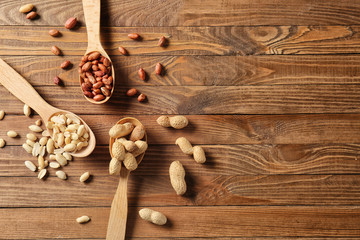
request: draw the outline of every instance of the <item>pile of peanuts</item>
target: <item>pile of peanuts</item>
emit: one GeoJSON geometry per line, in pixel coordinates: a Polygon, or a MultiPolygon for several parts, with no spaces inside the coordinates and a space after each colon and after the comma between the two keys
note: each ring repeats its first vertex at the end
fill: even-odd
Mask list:
{"type": "Polygon", "coordinates": [[[110,96],[111,92],[113,88],[112,84],[113,82],[113,78],[111,72],[111,63],[109,59],[101,55],[99,52],[96,51],[84,56],[83,56],[79,65],[78,71],[80,75],[81,81],[81,87],[85,96],[92,99],[96,101],[101,101],[110,96]]]}

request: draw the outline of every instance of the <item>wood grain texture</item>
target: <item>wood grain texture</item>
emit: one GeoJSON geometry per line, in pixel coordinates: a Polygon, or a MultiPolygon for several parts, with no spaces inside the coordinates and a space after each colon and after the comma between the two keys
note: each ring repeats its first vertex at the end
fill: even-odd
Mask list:
{"type": "MultiPolygon", "coordinates": [[[[163,213],[169,218],[169,223],[162,227],[145,222],[137,216],[139,208],[129,208],[129,227],[125,236],[138,237],[170,237],[174,236],[181,237],[225,237],[284,236],[300,236],[356,237],[360,235],[358,224],[360,220],[360,209],[356,207],[277,207],[254,206],[250,207],[157,207],[153,209],[163,213]]],[[[45,234],[49,238],[61,237],[66,239],[77,238],[104,238],[106,230],[106,224],[110,208],[50,208],[0,209],[0,215],[9,217],[0,219],[0,225],[4,226],[1,237],[8,239],[24,238],[31,239],[42,238],[45,234]],[[90,223],[80,225],[75,222],[75,218],[85,214],[91,217],[90,223]],[[48,226],[41,231],[34,231],[39,223],[48,226]]]]}
{"type": "MultiPolygon", "coordinates": [[[[167,176],[169,168],[171,162],[177,160],[181,161],[189,175],[210,175],[214,176],[221,175],[250,175],[267,174],[271,175],[282,174],[360,174],[359,157],[359,144],[349,144],[347,145],[234,145],[202,145],[206,153],[207,159],[207,164],[196,164],[192,157],[183,154],[177,146],[173,145],[150,145],[140,166],[132,175],[163,175],[167,176]]],[[[0,163],[0,176],[34,176],[37,174],[28,170],[24,164],[25,159],[37,163],[37,159],[23,150],[21,146],[8,146],[1,150],[0,163]]],[[[65,168],[69,176],[80,176],[84,171],[89,171],[98,176],[108,176],[108,165],[111,159],[107,146],[96,148],[93,154],[86,158],[78,158],[74,161],[70,162],[68,167],[65,168]]]]}
{"type": "MultiPolygon", "coordinates": [[[[128,185],[128,206],[146,206],[150,207],[171,206],[239,206],[243,205],[284,206],[358,206],[360,202],[359,180],[358,175],[263,175],[249,176],[233,175],[227,176],[223,175],[211,176],[209,172],[192,173],[193,167],[187,173],[186,177],[188,190],[184,196],[177,196],[170,184],[169,176],[161,175],[135,175],[130,177],[128,185]]],[[[102,173],[95,172],[90,183],[79,183],[79,177],[82,171],[88,171],[86,167],[75,172],[72,165],[63,169],[68,174],[69,179],[65,181],[59,179],[54,175],[55,170],[50,169],[50,176],[43,181],[36,178],[36,174],[32,173],[27,177],[2,177],[0,182],[1,206],[5,208],[34,207],[96,207],[103,206],[110,207],[120,176],[106,176],[106,169],[102,168],[102,173]],[[38,200],[41,195],[41,201],[38,200]]],[[[165,162],[166,168],[170,164],[165,162]]]]}
{"type": "MultiPolygon", "coordinates": [[[[131,55],[242,55],[293,54],[352,54],[357,53],[360,45],[359,26],[268,26],[246,27],[148,27],[127,28],[113,27],[105,27],[101,29],[101,42],[109,55],[121,55],[117,48],[121,46],[125,47],[131,55]],[[157,42],[161,36],[168,37],[169,43],[166,48],[157,47],[157,42]],[[142,37],[142,41],[133,41],[126,36],[131,32],[138,32],[142,37]]],[[[63,32],[62,37],[56,38],[51,37],[48,32],[51,27],[35,27],[29,28],[25,26],[5,26],[0,29],[0,55],[53,55],[50,50],[52,45],[57,45],[62,51],[65,56],[76,55],[84,55],[87,44],[86,28],[82,27],[75,31],[67,31],[63,28],[58,29],[63,32]]]]}
{"type": "MultiPolygon", "coordinates": [[[[187,1],[183,0],[159,1],[142,0],[134,2],[130,0],[122,1],[111,0],[102,2],[102,25],[107,26],[209,26],[246,25],[280,25],[284,24],[291,25],[341,25],[358,24],[359,20],[360,8],[358,2],[349,0],[338,1],[332,0],[324,2],[320,2],[315,0],[308,1],[302,0],[278,0],[272,1],[260,0],[255,2],[250,0],[241,1],[229,0],[224,2],[214,0],[206,1],[206,4],[198,0],[187,1]]],[[[0,11],[3,12],[0,19],[0,25],[63,25],[68,18],[74,16],[79,18],[83,23],[83,11],[81,2],[64,2],[52,0],[48,1],[42,0],[36,1],[36,5],[40,18],[34,21],[26,20],[24,14],[17,12],[22,3],[14,0],[10,0],[0,6],[0,11]]]]}
{"type": "MultiPolygon", "coordinates": [[[[138,88],[139,91],[147,96],[148,101],[143,103],[138,103],[136,99],[128,97],[125,94],[128,88],[122,87],[116,87],[113,96],[106,105],[95,105],[87,102],[83,96],[80,87],[60,87],[40,86],[35,88],[44,99],[50,104],[55,107],[73,112],[76,114],[111,114],[119,112],[125,115],[134,114],[202,114],[291,114],[314,113],[359,113],[360,103],[360,85],[327,85],[323,86],[301,85],[278,85],[274,86],[216,86],[212,87],[200,86],[177,87],[167,86],[143,86],[138,88]]],[[[0,103],[10,109],[10,113],[19,113],[22,108],[23,104],[2,87],[0,87],[0,95],[2,96],[0,103]]]]}
{"type": "MultiPolygon", "coordinates": [[[[178,138],[183,136],[187,138],[194,144],[326,144],[359,144],[360,127],[360,114],[300,114],[298,115],[190,115],[186,115],[190,123],[187,127],[181,130],[161,127],[156,121],[159,115],[136,115],[135,117],[143,123],[146,129],[150,144],[167,144],[173,145],[178,138]]],[[[28,126],[33,124],[39,117],[38,115],[28,118],[22,115],[22,106],[15,109],[10,105],[1,105],[7,114],[2,122],[0,120],[0,129],[10,129],[14,130],[19,134],[18,138],[8,138],[5,131],[0,131],[0,138],[4,138],[7,142],[7,145],[22,145],[26,135],[29,131],[28,126]],[[8,115],[14,110],[20,115],[8,115]]],[[[126,115],[105,115],[101,116],[93,115],[80,115],[92,129],[96,136],[98,145],[108,145],[109,141],[108,131],[115,123],[126,115]]],[[[41,126],[45,129],[44,125],[41,126]]]]}
{"type": "MultiPolygon", "coordinates": [[[[360,74],[358,66],[360,65],[360,56],[356,55],[316,56],[299,55],[293,56],[282,55],[270,56],[263,56],[126,56],[112,56],[112,60],[115,67],[117,80],[120,86],[126,86],[130,87],[147,85],[152,86],[170,85],[175,86],[231,86],[254,85],[291,85],[296,84],[300,85],[347,84],[360,84],[360,74]],[[140,79],[137,72],[140,66],[147,72],[150,80],[145,82],[140,79]],[[165,75],[159,76],[154,73],[155,66],[159,61],[165,68],[165,75]]],[[[25,77],[34,86],[45,85],[53,86],[53,78],[58,75],[62,79],[66,86],[78,86],[78,74],[76,66],[80,61],[81,56],[66,56],[74,65],[73,69],[64,71],[59,66],[64,60],[56,56],[1,56],[5,61],[25,77]]]]}

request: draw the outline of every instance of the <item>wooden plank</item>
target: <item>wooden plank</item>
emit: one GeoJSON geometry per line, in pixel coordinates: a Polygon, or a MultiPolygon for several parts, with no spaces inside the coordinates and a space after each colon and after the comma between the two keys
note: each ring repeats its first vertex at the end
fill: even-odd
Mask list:
{"type": "MultiPolygon", "coordinates": [[[[282,55],[274,56],[130,56],[126,57],[113,55],[112,60],[116,70],[116,75],[122,85],[127,87],[148,85],[153,86],[169,85],[174,86],[231,86],[254,85],[278,85],[307,84],[312,85],[335,84],[360,84],[360,74],[358,70],[360,63],[360,56],[356,55],[316,56],[299,55],[293,56],[282,55]],[[155,65],[159,62],[166,68],[166,74],[160,77],[154,73],[155,65]],[[137,72],[140,65],[148,74],[150,80],[145,82],[140,79],[137,72]]],[[[65,71],[58,68],[64,59],[56,56],[1,56],[4,60],[20,73],[33,85],[48,85],[53,86],[53,79],[57,74],[63,80],[66,86],[78,86],[78,73],[76,67],[80,60],[80,56],[67,56],[66,59],[71,61],[75,66],[70,70],[65,71]]]]}
{"type": "MultiPolygon", "coordinates": [[[[359,113],[360,103],[360,85],[326,85],[322,86],[304,85],[277,85],[273,86],[216,86],[212,87],[204,86],[190,86],[186,87],[180,86],[175,87],[169,86],[143,86],[138,88],[139,91],[147,96],[148,102],[140,103],[134,98],[127,97],[125,94],[128,88],[122,87],[116,87],[113,95],[108,104],[98,105],[90,104],[84,97],[80,87],[39,86],[35,88],[44,99],[53,106],[72,111],[78,114],[108,114],[121,113],[125,115],[134,114],[235,114],[291,114],[314,113],[359,113]]],[[[16,113],[22,113],[23,104],[2,87],[0,87],[0,105],[5,106],[9,109],[11,114],[16,113]]]]}
{"type": "MultiPolygon", "coordinates": [[[[181,130],[161,127],[156,121],[159,115],[136,115],[130,114],[142,122],[146,128],[148,135],[148,140],[150,144],[174,144],[177,138],[182,137],[186,137],[194,144],[309,144],[318,144],[331,143],[335,144],[360,143],[360,129],[359,114],[323,114],[277,115],[186,115],[190,123],[187,127],[181,130]]],[[[8,145],[22,145],[26,135],[29,131],[28,126],[33,124],[39,117],[38,115],[28,118],[23,115],[9,115],[14,109],[18,114],[22,114],[22,106],[15,109],[10,105],[1,104],[1,108],[7,113],[4,120],[0,121],[0,129],[10,129],[14,130],[19,134],[19,138],[8,138],[5,131],[0,131],[0,137],[6,140],[8,145]]],[[[80,115],[95,133],[98,145],[107,145],[109,141],[108,131],[117,121],[127,115],[80,115]]]]}
{"type": "MultiPolygon", "coordinates": [[[[227,207],[157,207],[153,209],[163,212],[169,218],[169,223],[162,227],[145,222],[139,218],[137,212],[139,208],[130,207],[129,212],[126,236],[137,237],[170,237],[174,236],[181,237],[245,237],[264,236],[271,237],[275,236],[292,237],[298,236],[335,237],[360,237],[360,230],[358,224],[360,220],[360,209],[356,207],[266,207],[262,206],[256,207],[227,207]]],[[[26,239],[48,238],[105,238],[109,208],[98,207],[100,208],[50,208],[0,209],[0,214],[5,217],[0,218],[0,225],[3,226],[2,237],[7,239],[28,238],[26,239]],[[75,222],[76,217],[87,214],[92,218],[89,223],[80,225],[75,222]],[[33,231],[40,225],[46,226],[40,231],[33,231]]]]}
{"type": "MultiPolygon", "coordinates": [[[[192,1],[177,0],[165,1],[156,1],[140,0],[135,2],[129,0],[119,2],[115,0],[102,2],[102,25],[107,26],[197,26],[260,25],[279,25],[283,24],[292,25],[334,25],[338,24],[342,25],[355,24],[359,23],[360,7],[358,2],[350,0],[337,1],[331,0],[324,2],[313,0],[309,1],[301,0],[276,0],[272,1],[260,0],[256,1],[246,0],[241,1],[231,0],[224,2],[213,0],[204,2],[192,0],[192,1]]],[[[36,2],[37,10],[41,17],[34,21],[27,20],[24,15],[18,12],[18,10],[22,3],[14,0],[10,0],[0,6],[0,11],[3,13],[0,19],[0,25],[63,25],[67,18],[74,16],[79,17],[83,24],[83,11],[81,2],[67,2],[51,0],[49,1],[41,0],[36,2]]]]}
{"type": "MultiPolygon", "coordinates": [[[[213,176],[224,175],[229,176],[229,175],[296,174],[360,174],[359,155],[359,144],[348,144],[346,145],[202,145],[207,155],[207,163],[203,165],[195,163],[193,158],[182,153],[178,147],[174,145],[150,145],[146,153],[144,160],[136,171],[131,174],[136,175],[168,175],[168,169],[172,161],[178,160],[183,163],[189,176],[196,175],[209,175],[213,176]]],[[[37,159],[23,150],[21,146],[8,146],[1,150],[0,161],[0,176],[37,176],[37,174],[28,170],[24,165],[24,160],[29,160],[37,164],[37,159]]],[[[110,155],[107,146],[97,147],[91,156],[84,158],[78,158],[70,163],[65,169],[69,176],[80,176],[84,171],[89,171],[98,176],[108,176],[108,166],[110,159],[110,155]]]]}
{"type": "MultiPolygon", "coordinates": [[[[245,176],[236,175],[224,176],[210,176],[204,171],[203,175],[187,174],[187,193],[183,196],[178,196],[172,188],[168,176],[152,175],[145,176],[135,175],[130,177],[128,185],[128,206],[202,206],[206,205],[210,206],[259,205],[284,205],[288,206],[301,205],[336,206],[340,205],[355,206],[360,205],[360,181],[357,175],[267,175],[245,176]]],[[[78,171],[76,176],[69,174],[69,179],[65,181],[59,179],[54,175],[55,170],[50,169],[50,176],[43,181],[36,178],[35,174],[31,177],[2,177],[0,183],[0,206],[4,208],[33,207],[92,207],[105,206],[110,207],[119,181],[119,177],[93,175],[91,182],[84,184],[79,182],[79,176],[82,172],[78,171]],[[36,185],[36,191],[33,190],[36,185]],[[41,195],[41,201],[38,200],[41,195]]],[[[66,172],[68,167],[64,167],[66,172]]]]}
{"type": "MultiPolygon", "coordinates": [[[[231,55],[290,54],[294,55],[309,54],[357,54],[360,44],[359,25],[351,26],[267,26],[245,27],[131,27],[127,28],[115,27],[102,28],[101,39],[105,49],[110,55],[121,55],[117,49],[120,45],[125,47],[131,55],[231,55]],[[169,39],[169,44],[165,49],[157,46],[158,39],[164,35],[169,39]],[[126,36],[131,32],[138,32],[142,37],[142,41],[133,41],[126,36]]],[[[53,55],[50,50],[52,45],[57,45],[63,52],[64,56],[77,55],[84,55],[87,44],[86,28],[82,27],[75,31],[69,31],[59,28],[63,32],[63,36],[58,38],[51,37],[48,32],[51,27],[4,26],[0,30],[0,55],[53,55]]]]}

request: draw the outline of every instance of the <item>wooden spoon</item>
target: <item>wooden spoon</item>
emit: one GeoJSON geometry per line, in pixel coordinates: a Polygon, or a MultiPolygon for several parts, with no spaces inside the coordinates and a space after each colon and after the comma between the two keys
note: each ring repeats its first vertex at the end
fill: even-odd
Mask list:
{"type": "MultiPolygon", "coordinates": [[[[125,239],[126,226],[128,209],[127,194],[127,185],[128,179],[130,172],[123,165],[120,172],[120,177],[119,184],[112,203],[108,225],[106,240],[120,240],[125,239]]],[[[123,124],[127,122],[131,122],[135,127],[141,125],[142,125],[140,121],[135,118],[127,117],[118,121],[117,124],[123,124]]],[[[113,158],[112,151],[112,146],[115,140],[114,138],[110,137],[110,141],[109,148],[111,156],[113,158]]],[[[145,154],[145,152],[135,158],[139,165],[145,154]]],[[[147,136],[145,131],[145,137],[141,140],[147,142],[147,136]]]]}
{"type": "MultiPolygon", "coordinates": [[[[67,114],[71,114],[78,118],[85,126],[89,134],[89,141],[88,146],[79,151],[75,153],[70,153],[76,157],[85,157],[92,153],[96,145],[96,140],[94,134],[88,125],[79,117],[73,113],[63,110],[54,107],[47,103],[25,79],[10,66],[1,59],[0,60],[0,83],[16,97],[23,102],[29,106],[40,115],[44,123],[48,122],[51,117],[56,114],[63,113],[67,114]]],[[[47,130],[52,134],[52,130],[47,130]]]]}
{"type": "MultiPolygon", "coordinates": [[[[104,49],[100,41],[100,18],[101,0],[82,0],[87,31],[88,41],[88,46],[85,55],[96,51],[100,53],[105,57],[109,59],[111,63],[111,71],[113,79],[110,95],[101,101],[96,101],[91,98],[84,96],[89,102],[96,104],[102,104],[108,101],[112,95],[114,91],[115,85],[115,73],[112,61],[104,49]]],[[[81,86],[82,81],[79,75],[79,81],[81,86]]]]}

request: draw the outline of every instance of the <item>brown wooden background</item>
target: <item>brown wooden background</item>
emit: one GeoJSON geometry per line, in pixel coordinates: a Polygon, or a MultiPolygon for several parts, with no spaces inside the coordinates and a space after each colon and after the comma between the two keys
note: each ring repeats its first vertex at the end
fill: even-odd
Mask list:
{"type": "Polygon", "coordinates": [[[58,67],[65,58],[77,64],[86,48],[87,40],[81,1],[51,0],[33,1],[40,16],[38,20],[28,21],[17,9],[27,1],[8,0],[0,2],[0,56],[26,78],[50,104],[80,114],[95,132],[99,146],[89,158],[73,160],[65,169],[70,177],[66,182],[54,177],[54,170],[46,181],[41,181],[23,165],[25,160],[36,160],[21,149],[28,126],[39,117],[26,118],[22,113],[23,104],[0,86],[0,108],[8,113],[0,125],[0,137],[6,138],[7,146],[0,150],[0,239],[104,239],[111,201],[118,182],[118,177],[108,175],[108,128],[125,115],[139,118],[147,128],[150,145],[143,162],[129,179],[129,212],[127,237],[131,239],[318,239],[360,239],[360,56],[360,2],[355,0],[207,0],[152,0],[102,1],[102,42],[115,64],[117,80],[116,92],[108,104],[99,106],[91,104],[84,99],[78,86],[76,68],[66,72],[58,67]],[[173,160],[181,160],[187,172],[188,192],[184,197],[177,196],[171,187],[168,176],[168,167],[173,160]],[[191,158],[182,154],[174,142],[178,136],[185,136],[193,143],[204,147],[209,161],[204,165],[196,164],[191,158]],[[183,130],[164,129],[156,124],[157,117],[163,114],[185,114],[190,119],[191,125],[183,130]],[[150,207],[167,215],[170,223],[161,227],[142,221],[136,212],[143,207],[150,207]],[[123,94],[130,87],[135,87],[148,96],[149,102],[143,105],[123,94]],[[80,19],[81,27],[74,31],[64,30],[63,23],[72,15],[80,19]],[[157,77],[152,70],[158,61],[166,67],[166,77],[157,77]],[[89,184],[81,184],[77,179],[86,170],[95,175],[89,184]],[[150,75],[150,80],[142,83],[136,71],[141,65],[150,75]],[[156,46],[157,40],[163,35],[169,38],[170,44],[165,50],[156,46]],[[139,32],[144,40],[136,43],[126,37],[129,32],[139,32]],[[89,215],[93,219],[87,224],[79,225],[74,220],[81,215],[89,215]],[[63,49],[64,57],[54,56],[49,50],[53,44],[63,49]],[[59,38],[51,38],[47,32],[54,26],[64,34],[59,38]],[[22,137],[10,140],[6,135],[8,128],[18,131],[22,137]],[[58,74],[65,82],[65,87],[53,86],[52,80],[58,74]],[[128,49],[130,57],[120,56],[116,49],[119,45],[128,49]]]}

